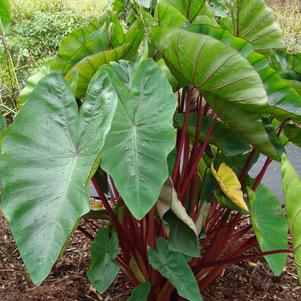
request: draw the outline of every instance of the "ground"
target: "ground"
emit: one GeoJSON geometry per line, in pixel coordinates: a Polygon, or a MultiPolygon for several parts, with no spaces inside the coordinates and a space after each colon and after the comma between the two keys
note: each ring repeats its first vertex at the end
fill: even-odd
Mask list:
{"type": "MultiPolygon", "coordinates": [[[[81,232],[75,232],[66,250],[65,254],[54,267],[52,272],[44,283],[38,286],[33,286],[25,271],[16,247],[5,220],[0,214],[0,301],[42,301],[46,300],[75,301],[101,300],[106,301],[125,300],[130,290],[130,285],[124,277],[120,276],[112,285],[109,291],[105,294],[98,294],[88,281],[85,274],[90,262],[89,250],[90,242],[81,232]]],[[[297,301],[301,300],[301,287],[299,286],[292,257],[289,257],[287,269],[280,277],[274,277],[263,260],[250,261],[232,266],[225,270],[223,276],[218,278],[203,295],[206,301],[218,301],[222,300],[241,301],[276,300],[297,301]]],[[[290,51],[301,51],[301,0],[282,1],[278,0],[269,0],[270,4],[275,8],[275,13],[284,33],[290,51]]],[[[84,7],[79,7],[83,1],[65,0],[64,5],[74,5],[82,10],[91,9],[89,3],[84,7]]],[[[36,0],[16,0],[16,2],[28,2],[28,10],[30,11],[29,5],[36,5],[36,0]]],[[[96,5],[91,10],[98,9],[98,5],[103,2],[95,0],[86,0],[96,5]]]]}
{"type": "MultiPolygon", "coordinates": [[[[108,301],[125,301],[130,291],[130,285],[125,278],[120,275],[105,294],[98,294],[88,281],[85,274],[90,262],[89,249],[90,241],[80,232],[75,232],[66,250],[65,254],[54,267],[52,272],[43,284],[36,286],[32,285],[27,275],[21,262],[20,257],[5,220],[0,215],[0,245],[2,249],[0,253],[0,301],[42,301],[46,300],[55,301],[87,301],[91,300],[108,301]],[[2,253],[4,252],[9,254],[9,256],[2,253]]],[[[261,300],[270,301],[282,300],[291,301],[300,301],[301,295],[301,286],[299,286],[292,258],[293,257],[289,257],[287,270],[279,277],[274,277],[263,260],[251,261],[234,265],[225,270],[223,276],[218,278],[203,295],[205,301],[219,301],[223,300],[240,301],[257,301],[261,300]]]]}

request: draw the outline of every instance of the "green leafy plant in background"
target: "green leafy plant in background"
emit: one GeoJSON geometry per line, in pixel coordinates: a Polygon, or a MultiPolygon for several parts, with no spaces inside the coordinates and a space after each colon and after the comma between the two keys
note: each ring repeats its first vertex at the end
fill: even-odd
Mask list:
{"type": "Polygon", "coordinates": [[[90,23],[71,32],[62,42],[55,58],[51,60],[32,77],[20,95],[19,104],[22,108],[9,128],[2,131],[1,176],[3,187],[1,207],[8,221],[27,270],[35,283],[41,283],[48,275],[73,232],[78,229],[92,240],[91,252],[92,262],[86,275],[98,292],[105,292],[120,271],[124,273],[135,288],[128,300],[202,300],[201,294],[228,265],[253,258],[264,257],[274,274],[279,276],[286,265],[287,253],[294,252],[299,275],[301,231],[298,196],[300,181],[285,153],[285,145],[290,142],[300,146],[301,97],[297,88],[300,84],[299,54],[286,54],[281,31],[263,0],[207,1],[160,0],[156,1],[114,1],[112,9],[90,23]],[[272,160],[281,161],[285,204],[283,209],[277,198],[261,181],[272,160]],[[257,176],[252,178],[249,172],[261,153],[266,160],[257,176]],[[89,187],[91,180],[97,190],[99,206],[90,203],[89,187]],[[91,227],[86,229],[78,225],[81,220],[91,227]],[[103,221],[101,227],[96,226],[94,219],[103,221]],[[292,249],[288,242],[289,231],[292,238],[292,249]]]}

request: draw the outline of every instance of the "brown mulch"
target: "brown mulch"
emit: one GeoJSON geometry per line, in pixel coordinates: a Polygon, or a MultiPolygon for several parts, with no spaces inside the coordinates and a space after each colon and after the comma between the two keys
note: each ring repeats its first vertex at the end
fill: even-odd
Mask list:
{"type": "MultiPolygon", "coordinates": [[[[41,285],[33,286],[30,282],[22,264],[20,257],[6,222],[2,216],[0,216],[0,245],[2,253],[0,249],[0,301],[42,301],[46,300],[57,301],[87,301],[91,300],[110,301],[124,301],[128,295],[130,290],[130,284],[121,274],[112,285],[108,292],[104,294],[98,294],[88,281],[85,274],[88,267],[91,261],[89,254],[90,242],[81,232],[75,232],[68,246],[64,255],[58,262],[49,276],[41,285]],[[8,256],[3,254],[3,250],[9,254],[8,256]]],[[[298,286],[298,282],[292,257],[290,257],[288,263],[288,269],[279,277],[275,277],[269,270],[264,260],[260,260],[238,264],[230,267],[225,271],[223,276],[218,278],[203,295],[205,301],[218,301],[222,300],[241,301],[275,300],[296,301],[301,301],[301,286],[298,286]]]]}

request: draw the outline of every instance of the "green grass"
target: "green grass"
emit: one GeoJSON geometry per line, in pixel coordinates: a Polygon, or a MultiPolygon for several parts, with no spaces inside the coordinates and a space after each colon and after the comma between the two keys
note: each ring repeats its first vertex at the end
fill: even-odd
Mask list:
{"type": "Polygon", "coordinates": [[[301,0],[269,0],[268,3],[273,9],[277,20],[279,24],[282,29],[288,49],[288,51],[293,52],[301,52],[301,0]]]}
{"type": "Polygon", "coordinates": [[[82,14],[88,14],[96,16],[103,12],[107,5],[107,0],[12,0],[13,13],[18,16],[19,15],[31,16],[34,11],[53,12],[70,10],[77,13],[82,14]]]}

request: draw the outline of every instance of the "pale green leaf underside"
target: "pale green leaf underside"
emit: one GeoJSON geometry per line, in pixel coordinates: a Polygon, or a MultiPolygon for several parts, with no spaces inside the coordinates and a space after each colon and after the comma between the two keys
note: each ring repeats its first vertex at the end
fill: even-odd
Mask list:
{"type": "Polygon", "coordinates": [[[168,176],[167,156],[175,144],[175,134],[171,124],[176,107],[176,100],[170,85],[162,72],[155,62],[148,60],[138,66],[125,62],[113,63],[108,67],[101,69],[100,73],[107,73],[112,80],[112,84],[107,87],[118,95],[118,104],[112,127],[107,137],[102,154],[102,168],[112,177],[117,188],[129,209],[137,219],[141,219],[150,210],[157,200],[162,186],[168,176]]]}
{"type": "Polygon", "coordinates": [[[101,150],[117,105],[113,91],[102,94],[106,89],[108,78],[104,75],[100,78],[95,78],[90,87],[85,101],[79,112],[76,101],[66,83],[59,74],[50,74],[40,81],[17,116],[3,144],[1,162],[1,177],[3,185],[3,196],[1,204],[2,209],[10,224],[11,230],[27,269],[35,283],[43,281],[47,276],[62,250],[67,240],[77,224],[80,217],[89,211],[89,197],[87,184],[89,180],[91,170],[101,150]]]}

